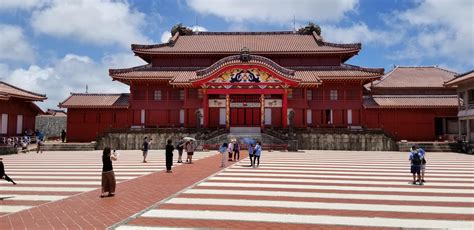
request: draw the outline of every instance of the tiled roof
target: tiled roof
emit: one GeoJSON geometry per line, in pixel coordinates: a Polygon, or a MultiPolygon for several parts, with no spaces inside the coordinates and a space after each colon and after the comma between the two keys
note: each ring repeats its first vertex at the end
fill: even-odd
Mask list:
{"type": "MultiPolygon", "coordinates": [[[[288,69],[283,67],[275,68],[276,63],[268,67],[280,72],[284,71],[287,78],[300,82],[300,84],[319,84],[323,80],[337,80],[358,79],[362,80],[367,79],[374,79],[378,78],[383,74],[384,70],[380,69],[364,68],[356,66],[344,64],[340,66],[301,67],[296,67],[293,69],[288,69]]],[[[202,72],[208,75],[215,70],[207,71],[208,68],[195,69],[187,68],[173,68],[151,67],[150,64],[142,66],[126,69],[109,70],[109,73],[113,79],[125,82],[129,80],[164,80],[170,82],[170,84],[191,84],[191,82],[202,78],[198,73],[202,72]]],[[[218,69],[222,66],[219,65],[213,69],[218,69]]],[[[231,64],[236,64],[232,62],[231,64]]]]}
{"type": "Polygon", "coordinates": [[[0,82],[0,97],[4,99],[6,99],[12,97],[20,98],[35,101],[42,101],[47,99],[46,95],[34,93],[35,92],[28,91],[14,86],[1,81],[0,82]]]}
{"type": "Polygon", "coordinates": [[[456,77],[446,82],[445,81],[445,86],[457,86],[466,83],[467,81],[471,81],[474,80],[474,70],[472,70],[468,72],[462,74],[456,75],[456,77]]]}
{"type": "Polygon", "coordinates": [[[132,50],[137,53],[151,53],[155,54],[166,53],[232,53],[236,54],[240,52],[243,47],[248,47],[251,53],[314,53],[337,52],[343,53],[352,52],[358,52],[361,48],[360,43],[352,44],[336,44],[324,42],[314,36],[310,34],[300,34],[289,31],[281,32],[201,32],[190,35],[181,35],[173,37],[168,43],[153,45],[132,45],[132,50]]]}
{"type": "Polygon", "coordinates": [[[452,79],[456,74],[456,73],[437,67],[404,67],[398,66],[384,76],[378,81],[373,83],[372,89],[377,88],[444,88],[444,83],[452,79]]]}
{"type": "Polygon", "coordinates": [[[129,94],[78,94],[72,93],[66,100],[59,104],[59,107],[66,108],[128,108],[129,102],[128,104],[129,94]]]}
{"type": "Polygon", "coordinates": [[[456,95],[376,95],[372,96],[364,96],[363,106],[367,108],[457,108],[458,104],[458,100],[456,95]]]}

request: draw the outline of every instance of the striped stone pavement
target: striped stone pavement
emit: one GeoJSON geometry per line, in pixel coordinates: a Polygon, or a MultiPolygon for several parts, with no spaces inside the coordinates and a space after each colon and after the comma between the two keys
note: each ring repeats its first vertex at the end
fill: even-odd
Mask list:
{"type": "Polygon", "coordinates": [[[263,152],[260,168],[250,168],[248,158],[213,175],[182,192],[134,216],[116,228],[121,230],[126,229],[220,228],[259,229],[274,228],[278,229],[335,228],[447,228],[474,229],[474,156],[452,153],[427,153],[428,164],[425,185],[412,185],[409,170],[408,154],[399,152],[355,152],[333,151],[307,151],[303,153],[263,152]]]}
{"type": "MultiPolygon", "coordinates": [[[[45,152],[41,154],[32,153],[2,156],[7,174],[17,182],[17,186],[3,180],[0,181],[0,216],[17,212],[50,202],[59,200],[85,192],[100,188],[102,163],[101,160],[101,151],[60,151],[56,152],[45,152]]],[[[119,160],[114,162],[114,170],[116,175],[117,183],[119,183],[165,169],[165,163],[164,150],[150,150],[147,159],[148,163],[142,163],[142,155],[139,150],[119,151],[119,160]]],[[[197,152],[192,160],[198,160],[216,153],[208,152],[197,152]]],[[[174,162],[175,166],[178,164],[174,162]]]]}

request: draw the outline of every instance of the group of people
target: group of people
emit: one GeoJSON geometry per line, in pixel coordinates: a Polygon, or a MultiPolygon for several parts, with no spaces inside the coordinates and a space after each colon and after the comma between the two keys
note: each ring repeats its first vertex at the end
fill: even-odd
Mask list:
{"type": "MultiPolygon", "coordinates": [[[[221,167],[225,167],[226,165],[226,152],[228,155],[228,161],[230,161],[235,160],[233,161],[239,160],[240,156],[240,144],[237,140],[233,139],[229,143],[225,142],[220,146],[219,150],[218,150],[222,157],[221,158],[221,167]]],[[[254,167],[255,168],[259,166],[260,161],[260,157],[262,149],[260,140],[259,142],[258,140],[255,144],[250,144],[249,142],[248,146],[249,158],[251,163],[250,167],[254,167]]]]}
{"type": "Polygon", "coordinates": [[[424,178],[425,174],[427,160],[426,162],[426,155],[424,149],[420,147],[414,146],[412,146],[410,150],[409,160],[411,166],[411,170],[410,170],[413,176],[413,179],[412,184],[416,185],[418,181],[418,185],[423,185],[425,182],[424,178]]]}

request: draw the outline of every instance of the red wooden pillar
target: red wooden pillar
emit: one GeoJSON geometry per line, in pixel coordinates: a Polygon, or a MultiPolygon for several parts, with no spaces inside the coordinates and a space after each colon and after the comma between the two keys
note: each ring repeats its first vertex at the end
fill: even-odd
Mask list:
{"type": "Polygon", "coordinates": [[[184,116],[184,121],[183,125],[185,128],[189,127],[188,122],[188,111],[189,110],[185,109],[187,105],[188,91],[188,89],[186,88],[184,88],[184,100],[183,104],[184,116]]]}
{"type": "Polygon", "coordinates": [[[260,125],[262,131],[265,127],[265,95],[263,94],[261,94],[260,99],[260,125]]]}
{"type": "Polygon", "coordinates": [[[229,130],[230,128],[230,95],[228,94],[226,94],[226,129],[229,130]]]}
{"type": "Polygon", "coordinates": [[[287,103],[288,89],[284,89],[284,92],[282,100],[282,126],[283,128],[287,128],[288,123],[287,120],[287,103]]]}
{"type": "Polygon", "coordinates": [[[203,107],[203,124],[204,128],[207,128],[209,125],[209,102],[208,98],[207,89],[203,89],[203,98],[204,102],[203,107]]]}

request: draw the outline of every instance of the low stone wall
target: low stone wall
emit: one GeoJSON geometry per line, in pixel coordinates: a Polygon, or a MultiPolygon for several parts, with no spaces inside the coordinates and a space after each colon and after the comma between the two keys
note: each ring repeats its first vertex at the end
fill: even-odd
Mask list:
{"type": "Polygon", "coordinates": [[[14,154],[18,153],[18,149],[13,147],[5,146],[0,146],[0,155],[3,155],[14,154]]]}
{"type": "Polygon", "coordinates": [[[296,135],[298,142],[298,149],[319,150],[340,150],[363,151],[397,151],[398,149],[397,143],[390,138],[383,134],[347,133],[349,134],[333,133],[300,133],[296,135]]]}
{"type": "Polygon", "coordinates": [[[41,131],[47,137],[45,138],[54,137],[60,137],[62,130],[66,130],[67,133],[67,117],[41,116],[37,116],[36,118],[35,129],[37,129],[41,131]]]}
{"type": "MultiPolygon", "coordinates": [[[[102,149],[106,147],[109,147],[113,149],[132,150],[137,149],[141,149],[142,147],[144,137],[148,137],[148,139],[152,138],[152,143],[149,149],[164,149],[166,145],[166,141],[169,139],[173,140],[173,145],[178,141],[181,136],[195,137],[196,133],[153,133],[108,133],[101,137],[97,141],[96,149],[102,149]]],[[[198,140],[198,145],[202,146],[202,144],[198,140]]]]}

